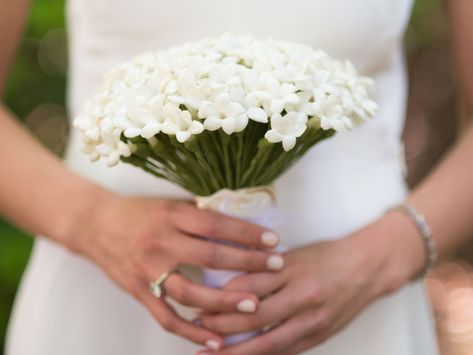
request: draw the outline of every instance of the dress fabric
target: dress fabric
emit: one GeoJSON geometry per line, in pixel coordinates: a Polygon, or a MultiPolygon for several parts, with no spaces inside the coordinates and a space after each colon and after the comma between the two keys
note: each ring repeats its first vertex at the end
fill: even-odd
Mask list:
{"type": "MultiPolygon", "coordinates": [[[[75,116],[100,83],[103,75],[110,67],[144,51],[161,49],[209,36],[217,36],[226,32],[252,34],[302,42],[324,50],[335,57],[350,59],[361,73],[376,79],[375,97],[381,108],[374,120],[348,134],[341,133],[314,148],[275,184],[279,206],[288,213],[288,220],[279,230],[284,244],[291,247],[324,240],[341,238],[378,218],[389,208],[402,201],[408,193],[403,173],[401,134],[404,122],[407,90],[402,40],[412,7],[412,0],[224,0],[69,0],[67,9],[70,52],[69,110],[71,117],[75,116]]],[[[20,287],[8,332],[6,355],[118,355],[193,354],[199,347],[163,330],[141,305],[118,287],[94,264],[39,235],[20,287]]],[[[372,304],[347,327],[325,343],[304,353],[310,355],[437,355],[437,351],[433,319],[423,284],[415,281],[395,293],[372,304]]],[[[73,129],[65,161],[76,172],[116,192],[161,197],[189,197],[188,192],[130,166],[107,168],[104,162],[92,163],[80,152],[81,144],[78,132],[73,129]]],[[[179,308],[189,316],[190,310],[179,308]]]]}

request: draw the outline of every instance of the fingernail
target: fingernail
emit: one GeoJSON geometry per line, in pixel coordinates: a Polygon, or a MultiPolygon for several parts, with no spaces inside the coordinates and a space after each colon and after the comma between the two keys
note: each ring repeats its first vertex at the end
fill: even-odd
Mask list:
{"type": "MultiPolygon", "coordinates": [[[[218,350],[220,349],[220,345],[217,341],[213,340],[209,340],[206,342],[206,346],[210,349],[214,350],[218,350]]],[[[200,353],[203,354],[209,354],[207,353],[200,353]]]]}
{"type": "Polygon", "coordinates": [[[279,237],[274,233],[270,231],[266,231],[262,233],[261,238],[262,243],[266,246],[271,247],[275,247],[279,242],[279,237]]]}
{"type": "Polygon", "coordinates": [[[283,268],[284,264],[284,260],[282,256],[278,255],[273,255],[267,258],[267,268],[271,270],[279,270],[283,268]]]}
{"type": "Polygon", "coordinates": [[[192,323],[198,326],[202,326],[203,325],[203,321],[199,318],[195,318],[197,319],[192,320],[192,323]]]}
{"type": "Polygon", "coordinates": [[[240,301],[237,305],[237,309],[241,312],[246,313],[254,313],[256,310],[256,305],[254,301],[248,299],[240,301]]]}

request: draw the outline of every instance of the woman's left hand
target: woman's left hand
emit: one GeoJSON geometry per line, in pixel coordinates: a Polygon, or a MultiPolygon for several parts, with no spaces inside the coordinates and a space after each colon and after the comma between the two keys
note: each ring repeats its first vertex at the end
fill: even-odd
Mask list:
{"type": "MultiPolygon", "coordinates": [[[[422,259],[421,242],[417,247],[410,244],[411,251],[396,260],[396,255],[401,256],[398,250],[403,250],[410,242],[417,243],[415,236],[393,238],[392,232],[388,233],[386,223],[381,225],[377,223],[369,226],[346,238],[339,240],[316,243],[290,251],[285,256],[285,267],[280,273],[264,272],[250,273],[236,278],[226,285],[224,289],[245,291],[256,294],[261,300],[259,309],[253,314],[224,313],[202,314],[200,318],[204,327],[224,335],[239,333],[270,327],[264,333],[238,345],[226,347],[220,351],[204,350],[198,354],[231,355],[287,355],[296,354],[320,344],[344,327],[362,310],[375,299],[384,294],[396,290],[409,279],[412,268],[422,264],[415,262],[410,265],[405,261],[408,256],[422,259]],[[403,257],[405,262],[395,265],[403,257]]],[[[410,232],[410,225],[405,225],[406,231],[410,232]]]]}

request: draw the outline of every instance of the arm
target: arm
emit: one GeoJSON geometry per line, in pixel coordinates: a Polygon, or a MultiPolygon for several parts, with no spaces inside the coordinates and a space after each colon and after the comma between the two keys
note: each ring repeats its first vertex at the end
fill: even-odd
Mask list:
{"type": "Polygon", "coordinates": [[[39,233],[69,247],[73,247],[73,240],[67,240],[74,219],[83,219],[84,215],[94,210],[94,206],[98,206],[107,194],[104,190],[87,182],[65,168],[61,161],[43,147],[24,129],[18,124],[4,106],[0,106],[0,140],[4,148],[0,150],[0,164],[4,173],[0,174],[0,213],[24,229],[33,234],[39,233]],[[74,196],[74,200],[67,197],[74,196]]]}
{"type": "MultiPolygon", "coordinates": [[[[87,183],[64,168],[60,161],[34,140],[28,132],[20,127],[6,107],[0,103],[0,140],[4,148],[0,150],[0,164],[4,173],[0,174],[0,213],[16,223],[30,233],[40,233],[48,236],[59,242],[67,244],[65,240],[67,224],[70,216],[84,213],[86,209],[92,207],[95,199],[101,198],[103,191],[99,188],[87,183]],[[73,200],[68,200],[66,196],[78,196],[73,200]],[[64,201],[72,202],[65,209],[64,201]]],[[[21,35],[29,6],[29,0],[21,0],[12,2],[4,0],[0,2],[0,8],[9,10],[0,12],[0,80],[0,94],[3,94],[10,64],[13,60],[15,51],[21,35]]]]}
{"type": "MultiPolygon", "coordinates": [[[[459,96],[462,106],[462,114],[459,118],[459,138],[457,142],[425,180],[410,195],[409,200],[427,219],[431,225],[438,248],[440,257],[447,257],[457,248],[473,236],[473,130],[472,120],[473,116],[473,72],[470,67],[473,60],[473,2],[466,0],[451,0],[447,2],[450,16],[451,32],[459,96]]],[[[409,259],[412,263],[407,263],[407,275],[413,276],[425,259],[423,257],[424,249],[407,244],[401,250],[405,257],[408,250],[414,251],[409,259]]],[[[392,214],[392,216],[386,216],[386,220],[390,219],[401,228],[405,228],[406,243],[418,237],[417,231],[412,228],[412,224],[402,216],[392,214]]]]}
{"type": "MultiPolygon", "coordinates": [[[[143,304],[164,328],[202,345],[209,341],[222,345],[222,338],[217,334],[198,326],[178,316],[163,299],[157,299],[149,292],[148,283],[163,273],[174,269],[181,264],[190,264],[215,268],[254,271],[271,269],[268,257],[275,253],[267,248],[276,246],[265,244],[261,227],[215,213],[198,210],[194,205],[184,201],[161,200],[119,196],[85,180],[67,169],[60,160],[39,144],[15,119],[5,106],[0,104],[0,192],[0,214],[9,218],[12,222],[34,234],[41,234],[90,259],[100,267],[119,285],[143,304]],[[202,240],[193,236],[230,240],[253,248],[245,250],[202,240]]],[[[251,302],[257,307],[258,299],[255,295],[245,292],[231,292],[204,287],[194,283],[182,275],[174,274],[166,283],[167,294],[182,304],[206,310],[249,312],[248,307],[240,307],[242,301],[251,302]]],[[[3,92],[9,67],[15,52],[28,7],[27,0],[0,0],[0,92],[3,92]]]]}
{"type": "Polygon", "coordinates": [[[473,27],[472,23],[473,11],[473,3],[467,0],[447,1],[448,11],[450,15],[450,29],[452,40],[454,59],[457,70],[458,96],[460,107],[459,123],[460,133],[462,134],[466,132],[466,127],[472,119],[473,115],[473,74],[471,70],[471,63],[473,63],[473,48],[472,35],[473,27]]]}

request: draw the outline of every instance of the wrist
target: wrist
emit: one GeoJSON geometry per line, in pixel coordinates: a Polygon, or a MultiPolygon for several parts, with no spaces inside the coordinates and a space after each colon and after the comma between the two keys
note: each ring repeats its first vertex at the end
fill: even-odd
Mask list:
{"type": "Polygon", "coordinates": [[[67,190],[67,208],[63,208],[60,221],[53,226],[54,230],[50,233],[51,237],[73,252],[80,254],[87,254],[87,245],[90,245],[90,236],[95,235],[94,230],[95,226],[94,221],[96,217],[117,195],[85,180],[78,178],[67,190]]]}
{"type": "Polygon", "coordinates": [[[392,210],[373,223],[359,231],[349,238],[356,244],[355,247],[363,251],[366,259],[371,268],[373,280],[373,297],[379,297],[396,291],[415,277],[423,268],[425,261],[425,250],[420,236],[418,231],[411,221],[400,211],[392,210]]]}

